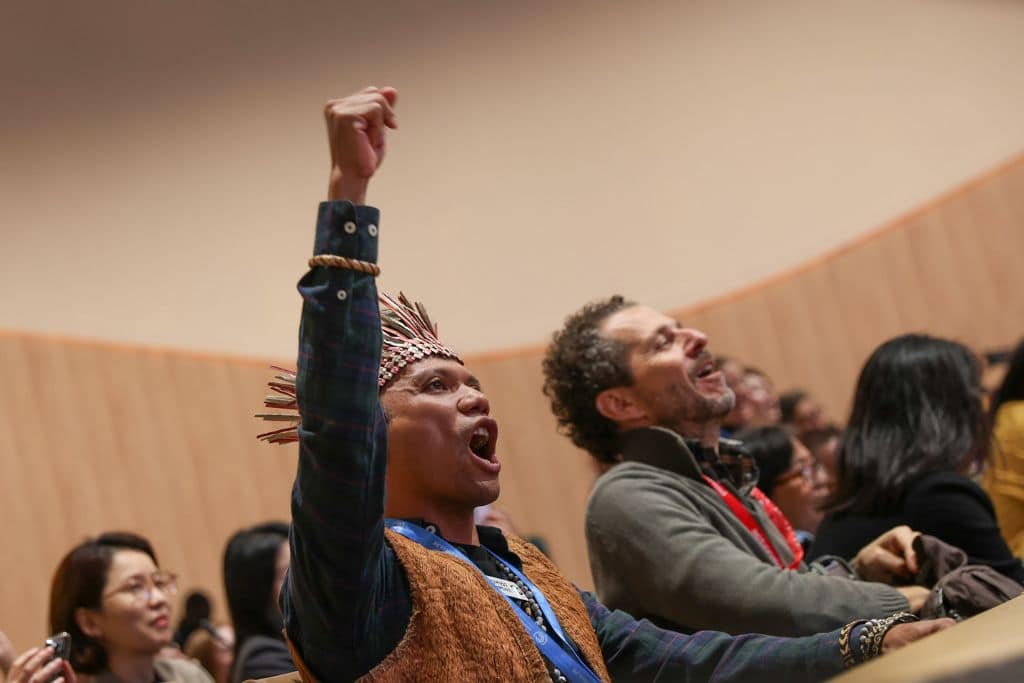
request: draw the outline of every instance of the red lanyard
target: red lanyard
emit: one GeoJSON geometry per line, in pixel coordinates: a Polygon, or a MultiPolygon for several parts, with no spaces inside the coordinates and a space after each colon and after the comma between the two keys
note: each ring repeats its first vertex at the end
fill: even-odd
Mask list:
{"type": "Polygon", "coordinates": [[[705,475],[704,479],[723,500],[738,519],[767,550],[780,568],[797,569],[801,564],[803,557],[803,549],[797,540],[791,525],[783,514],[773,502],[762,492],[756,487],[752,489],[751,495],[765,510],[772,522],[783,535],[785,540],[795,559],[790,565],[786,566],[760,525],[738,498],[720,483],[705,475]]]}

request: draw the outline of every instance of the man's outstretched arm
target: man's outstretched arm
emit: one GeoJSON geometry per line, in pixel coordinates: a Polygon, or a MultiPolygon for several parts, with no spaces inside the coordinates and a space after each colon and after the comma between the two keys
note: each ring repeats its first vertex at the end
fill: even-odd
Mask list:
{"type": "MultiPolygon", "coordinates": [[[[291,569],[282,599],[288,637],[314,675],[321,680],[351,679],[365,672],[397,644],[408,620],[409,601],[386,601],[401,580],[393,563],[386,562],[383,529],[384,477],[386,462],[386,430],[378,399],[377,375],[382,339],[374,276],[348,268],[316,266],[298,283],[303,302],[297,372],[297,398],[301,416],[299,462],[292,498],[291,569]]],[[[384,128],[393,126],[394,90],[369,89],[351,97],[329,102],[325,110],[332,160],[329,201],[320,204],[314,255],[334,255],[371,263],[377,262],[378,210],[362,205],[368,181],[384,156],[384,128]]]]}
{"type": "MultiPolygon", "coordinates": [[[[619,610],[611,611],[589,593],[581,592],[611,676],[616,682],[691,681],[723,683],[745,681],[815,682],[824,680],[842,672],[844,665],[839,645],[839,631],[798,638],[782,638],[755,634],[734,636],[715,631],[701,631],[688,635],[662,629],[646,620],[638,620],[619,610]]],[[[895,625],[887,632],[882,644],[883,653],[949,627],[955,623],[949,619],[895,625]]],[[[849,641],[856,652],[861,626],[853,628],[849,641]]]]}

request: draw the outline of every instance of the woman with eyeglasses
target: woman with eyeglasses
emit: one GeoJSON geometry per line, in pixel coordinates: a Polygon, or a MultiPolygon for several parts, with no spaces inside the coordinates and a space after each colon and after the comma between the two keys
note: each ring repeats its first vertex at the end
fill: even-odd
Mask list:
{"type": "Polygon", "coordinates": [[[50,599],[50,628],[53,633],[65,631],[71,635],[70,663],[82,683],[152,683],[178,681],[185,683],[213,683],[211,678],[197,663],[181,658],[163,658],[159,656],[162,649],[171,642],[173,631],[171,623],[172,604],[177,591],[176,576],[159,568],[154,550],[146,539],[131,533],[116,532],[103,534],[79,544],[62,559],[53,578],[50,599]]]}
{"type": "Polygon", "coordinates": [[[1024,584],[1024,566],[1014,557],[1001,535],[990,497],[972,479],[983,461],[989,445],[989,424],[982,400],[979,360],[967,347],[953,341],[911,333],[886,341],[869,358],[859,375],[848,425],[840,441],[836,487],[826,502],[826,514],[810,552],[811,558],[827,554],[850,557],[866,542],[895,525],[905,525],[965,550],[971,564],[985,564],[1024,584]]]}
{"type": "Polygon", "coordinates": [[[807,448],[784,428],[777,426],[767,426],[744,430],[734,437],[742,441],[747,452],[757,462],[759,473],[758,486],[776,505],[791,523],[801,544],[807,546],[813,539],[823,515],[819,508],[826,491],[823,471],[807,448]]]}

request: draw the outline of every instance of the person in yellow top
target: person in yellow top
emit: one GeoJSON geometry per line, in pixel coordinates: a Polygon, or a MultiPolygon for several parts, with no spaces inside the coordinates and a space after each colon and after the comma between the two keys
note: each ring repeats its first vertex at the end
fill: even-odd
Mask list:
{"type": "Polygon", "coordinates": [[[993,421],[993,436],[991,450],[985,474],[985,486],[993,502],[1002,535],[1016,556],[1024,556],[1024,340],[1021,340],[1012,355],[1007,373],[999,389],[994,395],[991,410],[993,421]]]}

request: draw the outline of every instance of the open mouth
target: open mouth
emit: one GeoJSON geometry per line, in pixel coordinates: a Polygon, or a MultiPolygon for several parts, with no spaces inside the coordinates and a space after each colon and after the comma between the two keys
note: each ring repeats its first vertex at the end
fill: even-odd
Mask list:
{"type": "Polygon", "coordinates": [[[696,379],[700,380],[708,378],[716,373],[713,360],[709,359],[702,363],[695,374],[696,379]]]}
{"type": "Polygon", "coordinates": [[[496,447],[498,431],[496,422],[492,419],[486,418],[479,422],[470,435],[469,448],[473,455],[489,464],[497,465],[498,463],[496,456],[496,447]]]}

